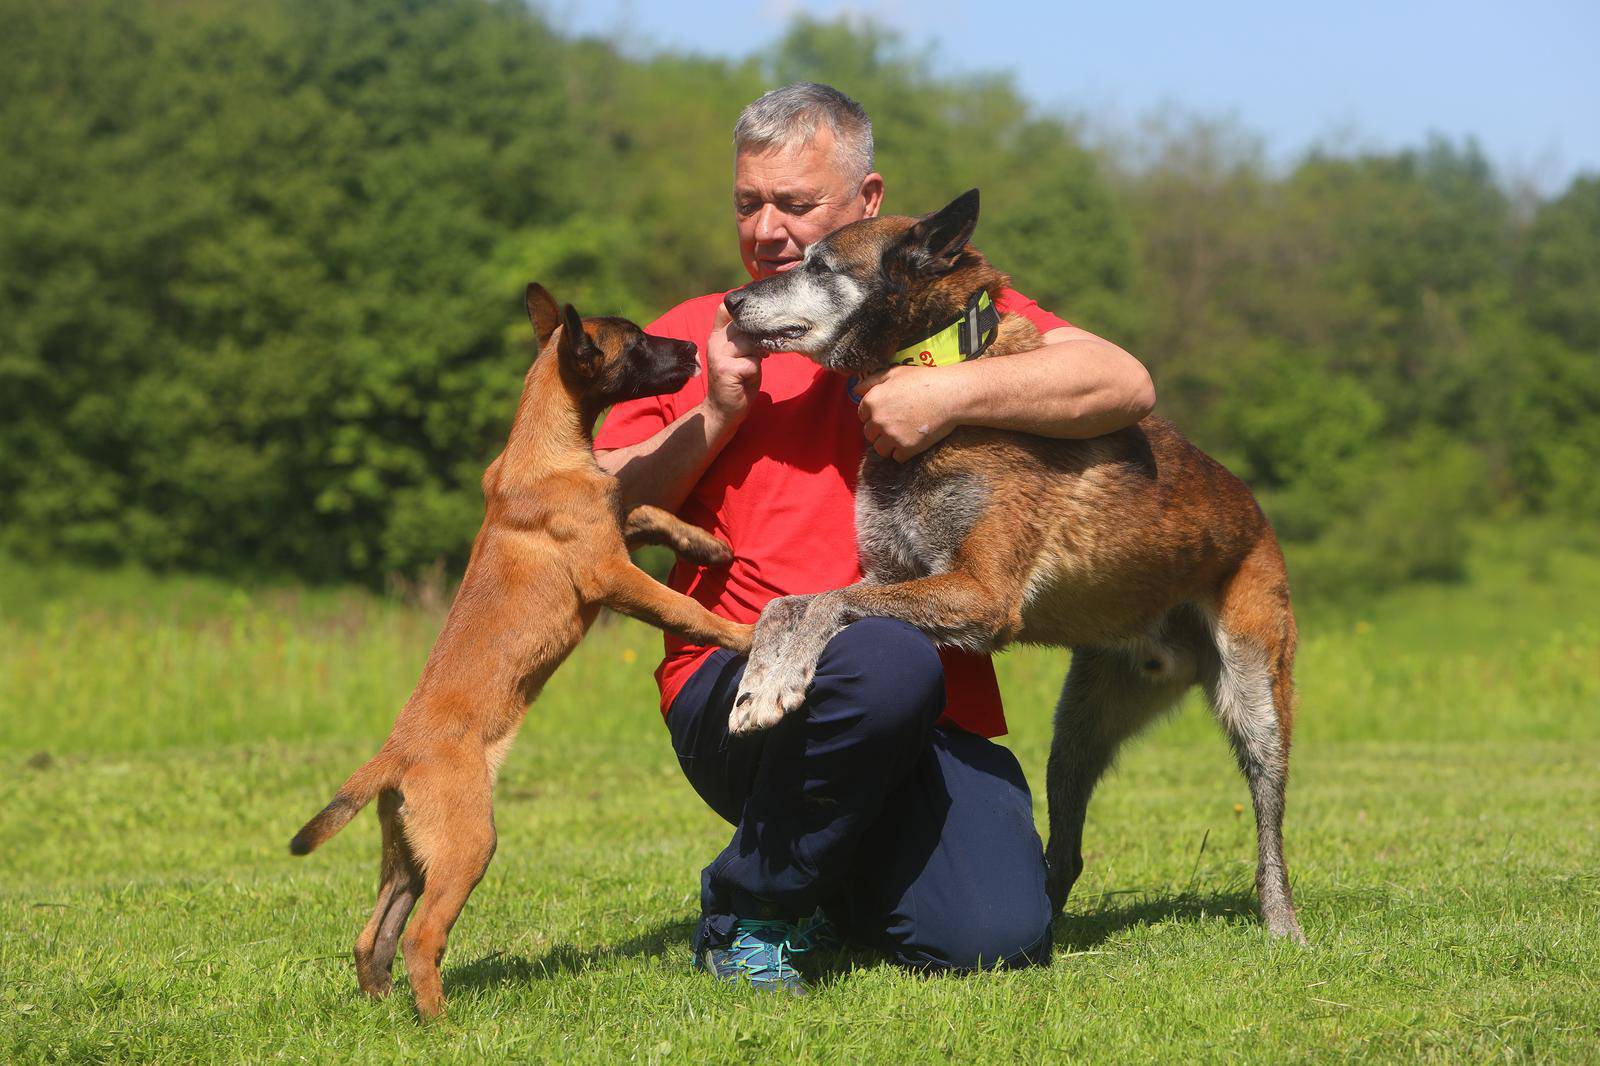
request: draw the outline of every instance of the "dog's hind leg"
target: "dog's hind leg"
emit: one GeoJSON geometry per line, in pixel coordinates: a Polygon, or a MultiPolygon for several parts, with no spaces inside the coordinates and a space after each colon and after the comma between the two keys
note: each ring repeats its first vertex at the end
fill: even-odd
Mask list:
{"type": "Polygon", "coordinates": [[[402,785],[408,811],[404,825],[411,851],[427,880],[418,908],[400,941],[418,1015],[426,1021],[444,1012],[444,998],[440,970],[450,932],[469,897],[487,869],[496,845],[489,770],[481,760],[468,771],[465,757],[419,766],[408,773],[402,785]]]}
{"type": "Polygon", "coordinates": [[[382,859],[377,904],[354,949],[358,980],[363,991],[377,999],[387,996],[391,989],[391,970],[400,934],[424,886],[423,876],[412,855],[400,822],[403,797],[395,790],[386,790],[377,798],[382,838],[382,859]]]}
{"type": "Polygon", "coordinates": [[[1258,545],[1226,586],[1211,630],[1217,653],[1215,669],[1204,681],[1215,715],[1227,734],[1250,789],[1257,826],[1258,848],[1257,889],[1264,921],[1272,934],[1305,943],[1293,904],[1284,853],[1282,832],[1294,698],[1292,672],[1296,635],[1281,553],[1269,536],[1258,545]]]}
{"type": "Polygon", "coordinates": [[[1173,706],[1196,677],[1195,656],[1177,645],[1140,642],[1136,647],[1083,647],[1075,649],[1056,712],[1052,745],[1047,765],[1047,792],[1049,822],[1047,890],[1053,909],[1059,913],[1083,868],[1082,837],[1087,806],[1098,781],[1113,760],[1118,746],[1173,706]]]}

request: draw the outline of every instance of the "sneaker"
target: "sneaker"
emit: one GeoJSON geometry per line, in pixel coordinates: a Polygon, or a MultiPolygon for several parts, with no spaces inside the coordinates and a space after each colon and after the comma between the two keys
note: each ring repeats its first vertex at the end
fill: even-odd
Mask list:
{"type": "Polygon", "coordinates": [[[695,960],[696,968],[709,972],[720,980],[728,982],[747,981],[754,989],[803,995],[810,990],[790,960],[809,949],[795,942],[796,927],[789,922],[774,920],[741,919],[734,924],[732,940],[725,946],[706,948],[695,960]]]}
{"type": "Polygon", "coordinates": [[[790,948],[796,954],[813,951],[832,953],[843,951],[846,945],[844,939],[822,908],[818,907],[810,916],[797,924],[790,948]]]}

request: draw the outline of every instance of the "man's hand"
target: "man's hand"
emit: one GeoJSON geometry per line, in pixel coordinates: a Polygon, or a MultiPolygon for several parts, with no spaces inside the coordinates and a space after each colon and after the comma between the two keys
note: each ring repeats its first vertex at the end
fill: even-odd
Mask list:
{"type": "Polygon", "coordinates": [[[861,399],[858,411],[866,438],[879,455],[903,462],[939,442],[959,423],[960,371],[955,367],[939,368],[900,366],[890,368],[863,379],[854,390],[861,399]]]}
{"type": "Polygon", "coordinates": [[[762,351],[744,343],[744,335],[731,322],[731,317],[725,305],[719,305],[708,343],[707,358],[707,394],[704,402],[707,416],[727,426],[737,426],[746,415],[760,385],[762,351]]]}

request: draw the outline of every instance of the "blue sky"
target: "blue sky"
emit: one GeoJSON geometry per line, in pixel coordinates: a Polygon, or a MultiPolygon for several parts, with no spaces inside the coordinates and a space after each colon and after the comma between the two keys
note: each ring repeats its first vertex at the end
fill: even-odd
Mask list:
{"type": "Polygon", "coordinates": [[[1264,140],[1274,160],[1287,160],[1311,144],[1382,149],[1420,143],[1429,132],[1476,136],[1505,178],[1557,191],[1579,170],[1600,173],[1600,0],[1525,0],[1519,3],[1348,0],[1341,3],[1191,2],[1051,3],[1034,0],[976,3],[947,0],[830,0],[805,4],[792,0],[646,2],[642,0],[548,0],[542,5],[565,31],[620,35],[632,51],[659,48],[741,57],[772,42],[795,12],[871,17],[902,32],[913,45],[932,44],[952,71],[1008,70],[1031,101],[1087,117],[1095,129],[1134,133],[1140,119],[1171,104],[1210,117],[1229,117],[1264,140]]]}

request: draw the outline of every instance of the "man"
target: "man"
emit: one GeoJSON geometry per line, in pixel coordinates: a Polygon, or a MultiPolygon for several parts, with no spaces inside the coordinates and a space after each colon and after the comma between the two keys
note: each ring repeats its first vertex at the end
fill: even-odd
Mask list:
{"type": "MultiPolygon", "coordinates": [[[[762,989],[805,990],[791,960],[816,934],[819,909],[852,940],[881,948],[908,967],[952,971],[1047,962],[1050,945],[1043,859],[1026,783],[1014,756],[991,740],[1006,730],[990,660],[936,649],[923,635],[900,622],[869,618],[849,626],[827,647],[802,712],[756,738],[730,739],[726,722],[745,662],[726,650],[687,646],[669,636],[658,676],[668,728],[684,772],[704,800],[735,827],[733,839],[702,875],[702,919],[695,943],[696,964],[725,979],[746,979],[762,989]]],[[[730,542],[736,559],[722,570],[679,563],[668,582],[725,617],[748,622],[775,596],[823,591],[858,580],[852,493],[865,446],[902,461],[930,447],[958,425],[976,424],[1060,437],[1093,437],[1134,423],[1154,406],[1150,376],[1128,353],[1007,291],[998,307],[1026,315],[1044,335],[1037,351],[935,368],[897,367],[854,385],[791,352],[762,357],[730,323],[719,292],[679,305],[648,327],[649,332],[696,342],[706,369],[679,394],[618,406],[595,440],[600,463],[620,479],[627,503],[666,506],[730,542]]],[[[746,108],[736,124],[734,202],[742,260],[757,280],[797,266],[808,245],[847,223],[879,214],[885,182],[874,170],[871,125],[859,105],[830,87],[803,82],[770,92],[746,108]]]]}

